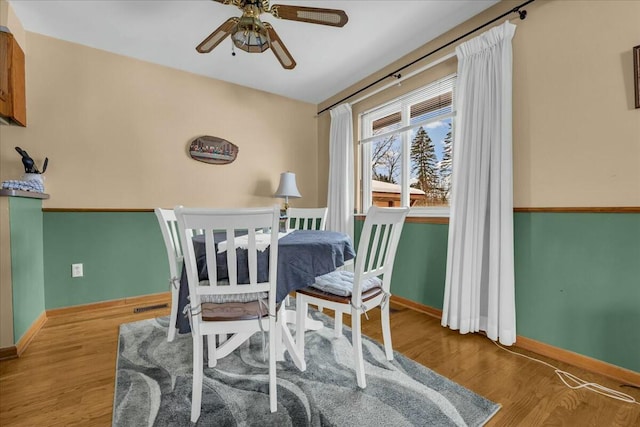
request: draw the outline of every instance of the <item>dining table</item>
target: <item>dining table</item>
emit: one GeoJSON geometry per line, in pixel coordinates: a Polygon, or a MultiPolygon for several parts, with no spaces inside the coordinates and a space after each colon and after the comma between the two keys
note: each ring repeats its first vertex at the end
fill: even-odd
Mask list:
{"type": "MultiPolygon", "coordinates": [[[[290,293],[312,285],[317,277],[331,272],[341,267],[348,261],[354,259],[355,251],[350,236],[344,233],[321,230],[294,230],[283,234],[278,241],[278,250],[276,304],[282,303],[290,293]]],[[[284,346],[290,353],[299,369],[304,362],[300,361],[293,344],[291,335],[285,324],[295,323],[295,312],[286,309],[285,304],[280,304],[279,315],[283,317],[282,326],[282,337],[284,346]]],[[[208,280],[208,274],[206,264],[206,252],[204,235],[197,235],[192,238],[198,269],[199,281],[208,280]]],[[[214,233],[214,242],[217,254],[217,280],[228,278],[226,258],[226,251],[218,251],[218,245],[226,239],[226,233],[214,233]]],[[[178,313],[183,313],[184,307],[189,304],[189,287],[184,267],[180,279],[178,313]]],[[[237,248],[238,284],[249,282],[246,264],[247,250],[237,248]]],[[[258,253],[258,281],[268,281],[268,250],[258,253]]],[[[176,326],[179,333],[190,333],[190,323],[187,315],[177,315],[176,326]]],[[[309,319],[306,326],[309,329],[317,329],[320,322],[313,322],[309,319]]],[[[278,352],[278,359],[283,360],[284,350],[278,352]]]]}

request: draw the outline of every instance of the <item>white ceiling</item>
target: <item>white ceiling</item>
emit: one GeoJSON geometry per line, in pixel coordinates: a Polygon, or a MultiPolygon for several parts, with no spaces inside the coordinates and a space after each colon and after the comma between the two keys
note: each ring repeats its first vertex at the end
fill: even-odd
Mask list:
{"type": "Polygon", "coordinates": [[[8,0],[26,30],[135,58],[316,104],[339,92],[498,2],[498,0],[323,0],[274,0],[273,4],[289,4],[345,10],[350,20],[345,27],[339,28],[278,19],[268,14],[262,15],[262,19],[272,24],[298,64],[294,70],[284,70],[270,50],[260,54],[250,54],[236,49],[236,57],[231,56],[231,39],[225,40],[209,54],[200,54],[194,49],[200,42],[229,17],[242,15],[238,8],[208,0],[8,0]]]}

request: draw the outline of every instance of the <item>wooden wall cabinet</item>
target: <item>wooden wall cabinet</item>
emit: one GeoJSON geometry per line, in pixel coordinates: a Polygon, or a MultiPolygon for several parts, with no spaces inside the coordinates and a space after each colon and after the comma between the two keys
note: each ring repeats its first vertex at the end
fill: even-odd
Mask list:
{"type": "Polygon", "coordinates": [[[26,126],[26,107],[25,84],[25,57],[23,52],[11,33],[0,31],[0,119],[4,122],[12,124],[17,124],[21,126],[26,126]]]}

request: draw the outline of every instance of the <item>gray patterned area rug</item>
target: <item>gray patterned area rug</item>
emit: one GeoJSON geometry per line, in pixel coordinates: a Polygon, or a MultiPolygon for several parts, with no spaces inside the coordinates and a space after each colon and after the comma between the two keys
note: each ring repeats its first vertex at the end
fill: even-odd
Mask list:
{"type": "MultiPolygon", "coordinates": [[[[326,327],[319,331],[307,333],[305,347],[307,370],[301,373],[289,358],[277,364],[277,390],[278,412],[269,412],[268,383],[268,366],[263,360],[261,334],[256,334],[233,353],[219,361],[216,368],[205,367],[201,416],[196,426],[356,426],[483,426],[501,407],[396,352],[392,363],[386,360],[382,346],[367,337],[363,339],[367,388],[363,390],[357,388],[351,348],[351,330],[345,326],[343,338],[333,339],[333,320],[324,314],[312,311],[313,317],[323,321],[326,327]]],[[[190,426],[192,358],[192,343],[190,335],[179,335],[172,344],[166,341],[168,316],[121,325],[113,415],[113,426],[190,426]]]]}

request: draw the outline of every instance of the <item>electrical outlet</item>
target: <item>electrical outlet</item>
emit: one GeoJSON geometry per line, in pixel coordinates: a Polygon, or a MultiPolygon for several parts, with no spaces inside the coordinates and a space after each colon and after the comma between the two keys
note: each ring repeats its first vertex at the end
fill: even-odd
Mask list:
{"type": "Polygon", "coordinates": [[[72,264],[72,277],[83,277],[83,264],[81,263],[77,264],[72,264]]]}

